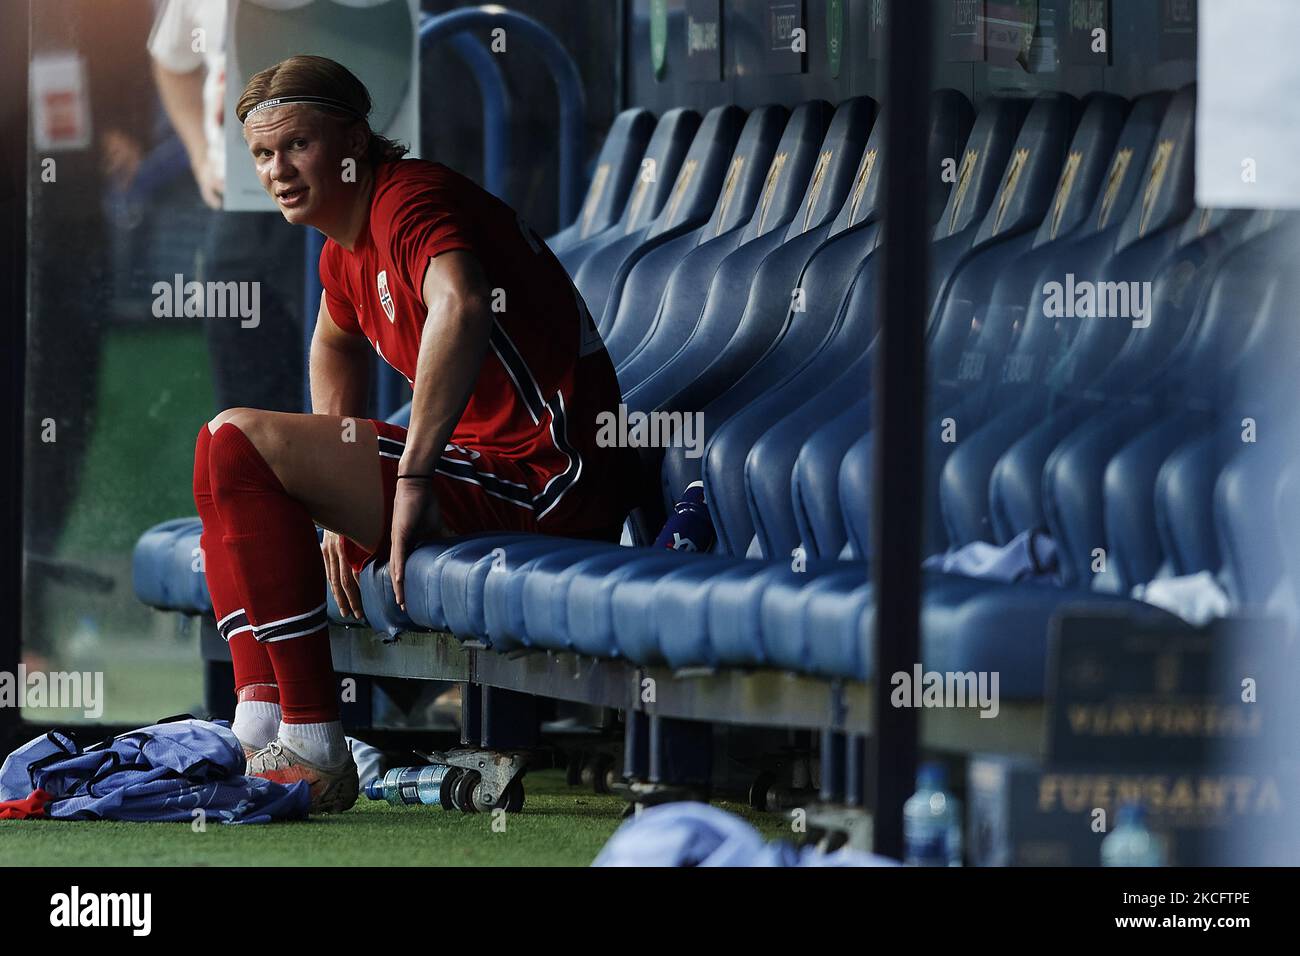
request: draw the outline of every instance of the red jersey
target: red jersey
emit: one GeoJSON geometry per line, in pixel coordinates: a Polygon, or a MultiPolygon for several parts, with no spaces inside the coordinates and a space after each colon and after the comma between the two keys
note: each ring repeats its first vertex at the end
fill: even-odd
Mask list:
{"type": "Polygon", "coordinates": [[[603,410],[616,414],[621,397],[613,366],[582,298],[559,261],[513,209],[465,177],[438,163],[406,159],[377,165],[368,219],[351,252],[327,239],[320,258],[320,274],[330,315],[342,330],[365,336],[383,359],[414,387],[421,335],[426,316],[420,289],[430,258],[451,250],[466,249],[479,261],[492,292],[493,325],[489,347],[471,397],[449,440],[473,456],[476,449],[515,461],[525,473],[534,516],[541,531],[575,531],[606,527],[626,516],[637,458],[632,449],[596,445],[597,417],[603,410]]]}

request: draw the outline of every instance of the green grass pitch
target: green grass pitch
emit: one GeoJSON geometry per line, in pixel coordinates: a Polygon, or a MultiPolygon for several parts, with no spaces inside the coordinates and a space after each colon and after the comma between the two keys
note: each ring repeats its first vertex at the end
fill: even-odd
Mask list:
{"type": "MultiPolygon", "coordinates": [[[[353,809],[343,814],[313,817],[306,821],[250,826],[209,825],[198,833],[187,823],[148,823],[47,821],[0,821],[0,866],[584,866],[590,863],[621,823],[622,799],[565,784],[562,771],[546,769],[525,777],[526,803],[522,813],[505,816],[505,832],[494,832],[491,815],[458,813],[427,806],[394,806],[361,798],[353,809]]],[[[737,804],[717,801],[718,806],[745,816],[768,837],[794,841],[789,819],[778,814],[758,814],[737,804]]]]}

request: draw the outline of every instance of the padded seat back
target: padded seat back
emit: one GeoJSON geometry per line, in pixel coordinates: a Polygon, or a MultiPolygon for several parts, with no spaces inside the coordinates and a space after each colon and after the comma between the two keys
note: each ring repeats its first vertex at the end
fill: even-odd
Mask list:
{"type": "MultiPolygon", "coordinates": [[[[845,310],[849,318],[822,353],[780,389],[737,417],[760,424],[760,409],[772,415],[779,401],[798,404],[800,393],[814,393],[755,444],[745,465],[751,512],[760,517],[756,528],[765,553],[778,553],[804,543],[796,512],[794,470],[808,435],[820,425],[837,416],[844,427],[835,441],[818,444],[803,460],[802,475],[830,493],[831,527],[817,538],[816,555],[832,555],[842,549],[844,540],[836,530],[834,495],[846,441],[858,440],[870,421],[869,390],[872,360],[870,347],[859,353],[853,346],[873,334],[874,261],[869,261],[856,281],[845,310]],[[866,320],[854,325],[855,314],[866,320]]],[[[995,196],[976,220],[977,203],[964,210],[969,217],[963,232],[940,233],[947,255],[938,259],[929,286],[941,299],[932,307],[927,352],[930,378],[941,381],[957,377],[962,347],[984,328],[984,311],[997,276],[1017,263],[1032,241],[1032,233],[1049,209],[1077,120],[1077,102],[1070,96],[1055,94],[1035,98],[1017,135],[995,196]]],[[[932,523],[937,513],[937,476],[942,460],[929,462],[927,483],[918,494],[932,523]]],[[[949,197],[948,225],[956,225],[961,214],[953,218],[954,198],[949,197]]],[[[738,425],[730,422],[723,429],[729,432],[738,425]]]]}
{"type": "Polygon", "coordinates": [[[555,252],[571,276],[576,276],[578,269],[594,253],[621,238],[644,230],[661,211],[671,192],[676,176],[701,124],[701,118],[697,111],[679,108],[665,112],[657,123],[637,167],[630,190],[623,203],[617,221],[606,228],[555,252]]]}
{"type": "Polygon", "coordinates": [[[825,173],[826,164],[831,160],[820,149],[836,110],[827,102],[819,99],[801,104],[792,115],[770,165],[758,203],[742,231],[738,242],[740,246],[789,224],[794,219],[810,189],[812,180],[825,173]]]}
{"type": "Polygon", "coordinates": [[[596,161],[586,196],[576,220],[547,240],[547,244],[557,255],[615,224],[621,215],[638,173],[649,142],[656,125],[653,114],[642,108],[630,108],[617,115],[611,125],[596,161]]]}
{"type": "MultiPolygon", "coordinates": [[[[727,236],[713,241],[677,269],[672,277],[658,316],[633,347],[626,348],[611,341],[607,343],[616,357],[620,382],[630,404],[641,410],[652,410],[655,393],[653,388],[638,390],[637,386],[671,359],[695,331],[700,322],[719,264],[730,255],[742,237],[735,235],[728,246],[723,244],[727,236]]],[[[836,110],[819,151],[798,209],[788,222],[785,247],[802,235],[821,228],[846,195],[853,166],[865,140],[876,108],[870,99],[859,97],[843,102],[836,110]]],[[[758,268],[749,289],[751,299],[758,284],[771,276],[765,270],[770,255],[758,268]]],[[[774,287],[782,300],[788,297],[792,278],[774,287]]],[[[723,301],[713,308],[734,309],[734,303],[723,301]]],[[[743,280],[739,269],[728,265],[743,280]]],[[[711,315],[710,325],[721,320],[711,315]]]]}
{"type": "MultiPolygon", "coordinates": [[[[697,365],[715,353],[714,343],[724,342],[736,329],[756,269],[770,251],[780,246],[789,226],[803,207],[807,218],[807,200],[812,180],[822,175],[835,157],[820,150],[830,116],[830,106],[820,102],[810,105],[810,115],[816,115],[823,122],[791,124],[769,172],[763,198],[742,233],[737,248],[721,261],[709,282],[705,310],[678,351],[651,376],[651,380],[624,386],[629,405],[640,408],[657,407],[659,397],[693,378],[697,365]]],[[[860,111],[858,103],[849,106],[850,111],[860,111]]]]}
{"type": "Polygon", "coordinates": [[[1171,98],[1161,92],[1138,98],[1128,115],[1088,215],[1076,232],[1043,244],[1043,228],[1050,228],[1050,216],[1040,227],[1035,249],[1027,254],[1018,273],[1022,282],[1009,280],[998,295],[998,307],[990,312],[989,332],[972,349],[978,353],[964,366],[962,378],[983,376],[989,380],[979,402],[964,402],[960,410],[966,425],[941,474],[940,492],[945,535],[951,547],[977,540],[997,540],[990,508],[990,482],[996,463],[1005,450],[1043,417],[1043,382],[1070,340],[1070,324],[1050,315],[1045,302],[1050,283],[1063,281],[1069,273],[1094,277],[1113,250],[1123,220],[1139,196],[1146,169],[1171,98]]]}
{"type": "MultiPolygon", "coordinates": [[[[785,554],[800,543],[790,492],[790,473],[805,435],[799,427],[782,432],[758,452],[758,439],[773,423],[817,396],[819,390],[853,365],[863,372],[875,329],[875,256],[870,255],[856,270],[846,299],[834,311],[800,313],[745,375],[705,408],[705,432],[713,435],[706,451],[706,491],[717,474],[724,483],[733,474],[731,493],[717,494],[719,538],[733,548],[747,550],[750,539],[762,524],[764,534],[758,539],[763,555],[785,554]],[[759,512],[768,520],[754,522],[759,512]]],[[[988,167],[1009,155],[1024,116],[1024,104],[991,99],[976,119],[958,176],[936,233],[952,252],[948,259],[938,255],[933,266],[938,271],[959,264],[959,250],[973,241],[981,219],[991,206],[1002,168],[991,171],[988,167]],[[956,203],[952,195],[960,188],[964,176],[968,198],[956,203]]],[[[931,290],[947,285],[945,278],[931,272],[931,290]]],[[[844,406],[844,397],[837,395],[836,412],[844,406]]],[[[1068,110],[1062,112],[1063,121],[1070,122],[1068,110]]],[[[821,285],[805,281],[812,290],[821,285]]]]}
{"type": "Polygon", "coordinates": [[[652,189],[657,196],[663,188],[663,179],[670,174],[675,178],[661,208],[648,224],[640,226],[643,217],[639,211],[624,224],[620,234],[602,233],[590,241],[599,245],[573,273],[575,283],[593,316],[602,317],[610,299],[617,302],[626,273],[645,252],[679,233],[703,224],[711,213],[745,120],[745,111],[731,105],[711,109],[701,123],[679,168],[671,171],[650,165],[642,175],[653,181],[634,188],[629,204],[644,203],[645,194],[652,189]]]}
{"type": "MultiPolygon", "coordinates": [[[[787,312],[787,321],[763,356],[728,389],[704,407],[705,435],[712,435],[705,452],[704,481],[721,546],[734,554],[745,554],[756,528],[745,491],[746,482],[764,473],[762,468],[746,469],[745,460],[760,434],[773,421],[775,408],[791,411],[858,356],[873,334],[874,294],[870,291],[872,258],[863,265],[843,261],[854,277],[844,302],[836,303],[824,296],[819,308],[787,312]],[[763,396],[785,384],[788,390],[768,400],[763,396]]],[[[970,197],[956,204],[951,193],[944,211],[953,233],[941,223],[937,231],[953,245],[971,241],[980,218],[988,208],[994,192],[986,183],[997,184],[1003,169],[990,173],[987,167],[1007,157],[1025,112],[1023,105],[1003,100],[991,100],[976,119],[953,193],[964,183],[970,197]]],[[[669,449],[664,466],[665,491],[692,481],[695,464],[676,449],[669,449]]],[[[809,263],[799,285],[810,290],[809,298],[828,284],[815,278],[819,261],[830,262],[819,255],[809,263]]],[[[785,495],[788,501],[789,471],[785,472],[785,495]]],[[[783,480],[778,473],[771,478],[774,484],[783,480]]]]}
{"type": "MultiPolygon", "coordinates": [[[[992,387],[998,382],[1020,330],[1027,324],[1027,304],[1033,296],[1041,270],[1063,243],[1092,231],[1096,221],[1088,216],[1100,191],[1129,108],[1123,99],[1106,94],[1090,96],[1063,160],[1045,215],[1035,210],[1039,225],[1032,234],[1004,247],[991,259],[979,259],[968,271],[988,268],[990,281],[986,289],[964,292],[978,313],[954,371],[951,361],[934,361],[938,382],[948,384],[955,393],[931,396],[931,407],[938,418],[947,415],[954,401],[959,402],[966,432],[971,431],[980,403],[972,393],[992,387]]],[[[1006,235],[1014,228],[1003,219],[999,234],[1006,235]]]]}
{"type": "MultiPolygon", "coordinates": [[[[1167,157],[1158,163],[1167,172],[1157,173],[1157,154],[1167,156],[1167,143],[1174,143],[1180,153],[1192,151],[1189,125],[1194,103],[1184,95],[1177,105],[1167,94],[1152,94],[1136,100],[1115,149],[1104,186],[1094,202],[1087,225],[1077,237],[1053,247],[1053,254],[1037,273],[1022,330],[1013,343],[1013,357],[1006,364],[1001,383],[1007,386],[998,397],[998,403],[1009,402],[1028,385],[1043,381],[1054,361],[1070,347],[1071,335],[1079,327],[1076,321],[1053,316],[1046,303],[1052,282],[1063,285],[1071,273],[1078,281],[1103,279],[1106,265],[1119,249],[1119,239],[1152,188],[1158,192],[1176,188],[1169,182],[1167,157]]],[[[1191,195],[1183,182],[1183,213],[1191,212],[1191,195]]],[[[1162,250],[1178,244],[1173,236],[1162,250]]]]}
{"type": "Polygon", "coordinates": [[[641,258],[630,270],[617,303],[612,303],[603,318],[608,324],[600,330],[607,349],[616,364],[645,334],[662,310],[665,291],[678,266],[689,257],[691,264],[684,267],[689,276],[704,272],[704,280],[693,283],[675,282],[675,291],[702,299],[703,293],[691,287],[706,283],[720,258],[736,245],[741,229],[753,213],[767,180],[767,171],[791,117],[782,106],[766,106],[753,110],[747,119],[710,218],[706,223],[667,242],[641,258]],[[703,245],[709,248],[694,255],[703,245]]]}
{"type": "MultiPolygon", "coordinates": [[[[1042,394],[1026,399],[1037,408],[1039,423],[1011,445],[998,461],[990,480],[990,503],[996,540],[1007,540],[1019,531],[1048,524],[1043,502],[1044,468],[1056,445],[1080,424],[1090,413],[1086,402],[1101,396],[1089,390],[1114,359],[1129,336],[1144,331],[1125,318],[1057,315],[1045,310],[1044,321],[1053,323],[1061,333],[1059,358],[1052,362],[1042,394]]],[[[1070,282],[1112,283],[1152,282],[1164,263],[1177,250],[1183,221],[1192,213],[1191,163],[1195,109],[1194,90],[1188,86],[1172,98],[1143,176],[1143,185],[1118,232],[1114,253],[1082,271],[1071,260],[1059,263],[1064,272],[1054,278],[1064,287],[1070,282]]]]}
{"type": "Polygon", "coordinates": [[[798,212],[791,220],[784,236],[785,243],[823,225],[838,215],[844,208],[849,189],[866,159],[865,149],[876,120],[877,106],[870,97],[853,97],[840,103],[836,108],[819,150],[817,161],[807,182],[798,212]]]}
{"type": "MultiPolygon", "coordinates": [[[[1245,362],[1245,343],[1267,341],[1261,330],[1277,313],[1276,269],[1270,254],[1273,237],[1255,234],[1243,242],[1240,237],[1258,228],[1259,215],[1249,216],[1250,231],[1237,228],[1239,216],[1219,217],[1220,225],[1189,243],[1163,268],[1154,287],[1153,325],[1144,331],[1159,334],[1159,323],[1188,307],[1177,299],[1197,299],[1194,316],[1175,345],[1171,335],[1152,334],[1145,364],[1137,356],[1142,337],[1134,336],[1127,345],[1129,380],[1125,383],[1114,364],[1104,378],[1115,380],[1097,410],[1053,455],[1045,482],[1051,485],[1049,520],[1063,522],[1057,548],[1077,540],[1107,548],[1106,570],[1091,579],[1094,589],[1125,593],[1134,586],[1168,574],[1181,575],[1219,568],[1218,552],[1210,524],[1214,442],[1199,450],[1197,435],[1213,429],[1218,409],[1230,406],[1236,368],[1245,362]],[[1208,455],[1202,476],[1173,460],[1208,455]],[[1224,248],[1206,255],[1205,248],[1217,244],[1224,248]]],[[[1081,566],[1089,555],[1066,556],[1068,564],[1081,566]]]]}
{"type": "MultiPolygon", "coordinates": [[[[1033,236],[1051,208],[1063,168],[1070,164],[1072,138],[1078,118],[1078,101],[1064,93],[1036,97],[1018,135],[995,198],[982,219],[967,251],[946,282],[947,288],[940,301],[936,302],[927,350],[927,371],[932,381],[949,382],[958,380],[963,352],[986,327],[986,308],[998,278],[1032,247],[1033,236]]],[[[946,280],[932,273],[931,287],[946,280]]]]}

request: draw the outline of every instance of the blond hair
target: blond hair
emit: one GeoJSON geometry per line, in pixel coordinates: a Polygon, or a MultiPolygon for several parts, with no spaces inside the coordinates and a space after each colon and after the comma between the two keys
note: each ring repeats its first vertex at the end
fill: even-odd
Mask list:
{"type": "Polygon", "coordinates": [[[372,106],[370,94],[364,84],[344,66],[328,58],[311,55],[296,55],[254,74],[247,83],[236,105],[236,114],[241,124],[257,104],[273,99],[303,97],[311,97],[334,102],[330,103],[310,103],[312,107],[351,122],[364,122],[369,132],[369,142],[365,158],[371,165],[400,159],[409,151],[408,147],[369,130],[368,119],[372,106]]]}

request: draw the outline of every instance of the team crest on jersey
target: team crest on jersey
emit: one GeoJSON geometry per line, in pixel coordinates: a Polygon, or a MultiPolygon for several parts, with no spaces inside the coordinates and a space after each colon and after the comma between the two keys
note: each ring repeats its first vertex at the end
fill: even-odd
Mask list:
{"type": "Polygon", "coordinates": [[[381,304],[390,322],[395,322],[395,312],[394,301],[389,288],[386,270],[379,272],[377,279],[377,283],[379,298],[381,304]]]}

